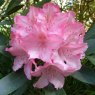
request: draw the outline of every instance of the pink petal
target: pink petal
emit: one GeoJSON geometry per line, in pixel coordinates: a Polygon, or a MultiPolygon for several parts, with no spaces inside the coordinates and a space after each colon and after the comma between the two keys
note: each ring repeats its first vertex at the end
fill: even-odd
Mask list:
{"type": "Polygon", "coordinates": [[[38,88],[42,88],[46,87],[49,83],[46,77],[46,75],[42,75],[40,78],[33,86],[38,88]]]}
{"type": "Polygon", "coordinates": [[[53,34],[49,34],[48,37],[48,42],[47,40],[48,48],[54,49],[58,49],[62,43],[62,40],[64,39],[60,38],[60,36],[53,34]]]}
{"type": "Polygon", "coordinates": [[[18,56],[14,59],[13,70],[16,71],[22,67],[24,63],[25,64],[27,60],[27,57],[25,56],[18,56]]]}
{"type": "Polygon", "coordinates": [[[19,25],[24,27],[29,25],[29,24],[28,20],[26,16],[22,16],[18,15],[16,16],[15,16],[14,20],[15,24],[19,25]]]}
{"type": "Polygon", "coordinates": [[[24,70],[26,77],[30,80],[31,80],[31,76],[32,66],[33,63],[31,61],[27,63],[24,65],[24,70]]]}
{"type": "Polygon", "coordinates": [[[80,56],[76,56],[68,57],[70,56],[66,57],[65,56],[65,55],[62,51],[60,52],[61,54],[59,54],[55,52],[54,56],[53,54],[53,59],[54,65],[58,68],[60,72],[62,72],[64,76],[67,76],[71,74],[77,70],[79,70],[81,67],[80,56]],[[62,54],[62,53],[63,53],[64,54],[62,54]]]}
{"type": "Polygon", "coordinates": [[[44,4],[43,9],[47,12],[56,12],[54,13],[59,12],[60,12],[60,10],[59,6],[53,3],[49,2],[49,3],[44,4]]]}
{"type": "Polygon", "coordinates": [[[16,25],[14,25],[11,29],[12,32],[15,32],[16,36],[18,34],[19,35],[23,37],[23,36],[27,36],[28,35],[28,31],[30,31],[31,30],[32,32],[31,28],[28,29],[28,28],[22,26],[16,25]]]}
{"type": "MultiPolygon", "coordinates": [[[[53,20],[56,16],[58,12],[59,14],[60,10],[60,9],[58,5],[54,4],[49,2],[49,3],[44,4],[43,7],[43,12],[44,10],[46,20],[47,26],[51,23],[52,23],[53,20]]],[[[48,28],[49,30],[49,27],[48,28]]]]}
{"type": "Polygon", "coordinates": [[[61,88],[64,86],[64,77],[61,73],[57,73],[57,75],[56,73],[54,77],[51,76],[49,80],[49,82],[53,84],[56,89],[61,88]]]}
{"type": "Polygon", "coordinates": [[[43,70],[43,66],[39,66],[34,70],[36,71],[31,71],[31,75],[35,77],[37,77],[41,76],[43,70]]]}
{"type": "MultiPolygon", "coordinates": [[[[41,76],[39,80],[38,80],[36,84],[34,84],[34,87],[42,88],[47,86],[49,82],[53,84],[54,85],[56,89],[61,88],[63,87],[64,83],[64,75],[61,73],[63,73],[56,65],[56,64],[45,63],[47,64],[45,65],[41,68],[37,70],[36,73],[33,73],[36,74],[37,74],[37,72],[40,72],[41,72],[41,76]]],[[[37,75],[33,75],[35,76],[37,75]]]]}

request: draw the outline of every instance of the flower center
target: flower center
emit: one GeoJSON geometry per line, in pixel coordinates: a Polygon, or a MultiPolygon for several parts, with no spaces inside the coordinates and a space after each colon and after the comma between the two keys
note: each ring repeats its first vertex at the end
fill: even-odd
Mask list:
{"type": "Polygon", "coordinates": [[[40,33],[39,36],[39,40],[43,41],[46,40],[46,37],[44,33],[40,33]]]}

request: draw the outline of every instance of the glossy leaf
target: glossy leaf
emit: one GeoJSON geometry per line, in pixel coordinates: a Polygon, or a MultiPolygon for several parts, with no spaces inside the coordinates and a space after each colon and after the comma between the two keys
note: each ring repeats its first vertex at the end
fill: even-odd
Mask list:
{"type": "Polygon", "coordinates": [[[0,53],[3,54],[4,52],[5,46],[1,45],[3,46],[0,46],[0,53]]]}
{"type": "Polygon", "coordinates": [[[61,89],[57,90],[45,90],[45,95],[66,95],[65,90],[64,89],[61,89]]]}
{"type": "Polygon", "coordinates": [[[72,73],[72,77],[73,77],[78,80],[82,82],[90,84],[95,85],[95,71],[93,71],[93,70],[86,67],[82,67],[81,70],[78,71],[73,74],[72,73]]]}
{"type": "Polygon", "coordinates": [[[42,0],[42,1],[35,4],[36,7],[42,7],[43,5],[44,4],[51,1],[52,0],[42,0]]]}
{"type": "Polygon", "coordinates": [[[3,45],[4,45],[8,42],[8,38],[7,40],[6,36],[4,36],[1,32],[0,34],[0,46],[3,45]]]}
{"type": "Polygon", "coordinates": [[[93,64],[95,65],[95,55],[90,55],[92,56],[87,56],[88,60],[93,64]]]}
{"type": "Polygon", "coordinates": [[[57,89],[56,95],[66,95],[66,93],[64,89],[59,89],[58,91],[57,89]]]}
{"type": "Polygon", "coordinates": [[[7,8],[7,11],[9,11],[13,9],[15,7],[20,4],[22,0],[11,0],[7,8]]]}
{"type": "Polygon", "coordinates": [[[23,7],[23,5],[19,5],[19,6],[12,7],[14,8],[12,9],[11,10],[6,12],[6,15],[9,15],[16,12],[23,7]]]}
{"type": "Polygon", "coordinates": [[[87,40],[88,46],[88,50],[87,48],[86,54],[89,55],[94,53],[95,55],[95,39],[89,39],[91,40],[87,40]]]}
{"type": "Polygon", "coordinates": [[[23,85],[26,84],[24,83],[28,81],[27,80],[22,72],[14,73],[15,72],[11,73],[0,80],[0,95],[7,95],[13,92],[19,88],[23,85]]]}
{"type": "Polygon", "coordinates": [[[10,21],[9,20],[5,20],[1,22],[0,21],[0,25],[11,25],[10,21]]]}
{"type": "MultiPolygon", "coordinates": [[[[8,43],[8,40],[6,36],[1,33],[0,34],[0,54],[3,54],[4,56],[6,44],[8,43]]],[[[5,56],[6,56],[6,55],[5,54],[5,56]]]]}
{"type": "Polygon", "coordinates": [[[13,95],[20,95],[25,94],[23,93],[27,90],[28,86],[28,83],[27,82],[23,85],[12,94],[13,95]]]}
{"type": "Polygon", "coordinates": [[[95,24],[93,24],[87,32],[84,39],[86,41],[90,39],[95,39],[95,24]]]}

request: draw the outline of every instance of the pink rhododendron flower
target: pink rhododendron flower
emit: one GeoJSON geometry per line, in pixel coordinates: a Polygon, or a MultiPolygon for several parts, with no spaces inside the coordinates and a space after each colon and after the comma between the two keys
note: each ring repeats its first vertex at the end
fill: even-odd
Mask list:
{"type": "Polygon", "coordinates": [[[83,24],[75,20],[75,14],[73,11],[69,11],[64,13],[61,12],[59,6],[55,5],[57,4],[49,3],[45,3],[42,8],[37,8],[33,6],[30,7],[29,11],[26,16],[17,15],[14,19],[14,24],[12,28],[11,29],[11,37],[10,46],[12,47],[5,49],[8,51],[14,56],[15,56],[13,67],[14,72],[15,71],[19,69],[23,66],[24,66],[24,72],[28,79],[31,79],[31,77],[40,77],[38,81],[34,84],[34,87],[40,88],[44,88],[46,86],[50,83],[53,84],[56,89],[61,88],[63,87],[64,83],[65,77],[80,69],[81,67],[81,59],[83,59],[85,55],[85,52],[87,48],[87,44],[83,42],[85,31],[83,24]],[[37,62],[36,59],[43,61],[44,65],[42,66],[39,65],[42,63],[37,62]],[[33,66],[34,64],[34,68],[33,66]]]}
{"type": "Polygon", "coordinates": [[[61,88],[63,87],[64,83],[64,75],[65,71],[64,70],[64,66],[63,66],[59,64],[53,64],[47,63],[43,66],[38,67],[34,73],[32,73],[32,75],[41,76],[39,80],[34,84],[34,87],[41,88],[42,88],[48,85],[49,83],[49,82],[53,84],[54,85],[56,89],[61,88]]]}
{"type": "Polygon", "coordinates": [[[32,65],[31,65],[32,64],[31,60],[28,59],[28,54],[21,47],[19,43],[19,39],[21,38],[17,34],[15,34],[15,32],[13,32],[11,33],[11,41],[10,41],[10,45],[12,46],[10,48],[6,48],[6,51],[9,51],[13,56],[15,56],[14,63],[13,63],[13,70],[16,71],[19,69],[24,65],[24,71],[25,71],[25,73],[28,79],[31,79],[31,70],[30,70],[32,68],[32,65]],[[27,69],[27,65],[30,64],[31,66],[28,66],[28,69],[27,69]],[[26,69],[27,69],[27,70],[26,69]]]}
{"type": "Polygon", "coordinates": [[[38,29],[37,26],[34,32],[32,31],[34,33],[28,33],[30,34],[24,37],[22,37],[21,42],[21,46],[22,46],[25,51],[26,49],[26,51],[30,56],[30,58],[37,58],[47,62],[51,62],[51,57],[53,53],[53,51],[58,49],[62,41],[59,36],[58,36],[54,34],[48,34],[48,31],[47,30],[43,30],[39,28],[44,28],[39,25],[38,29]]]}

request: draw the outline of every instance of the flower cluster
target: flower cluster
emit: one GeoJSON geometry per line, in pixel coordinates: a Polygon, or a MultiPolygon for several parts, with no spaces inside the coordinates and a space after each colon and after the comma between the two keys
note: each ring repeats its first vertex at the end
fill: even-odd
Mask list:
{"type": "Polygon", "coordinates": [[[44,88],[46,86],[50,83],[53,84],[56,89],[61,88],[63,87],[64,83],[64,78],[77,70],[79,70],[81,67],[81,59],[85,56],[84,52],[85,52],[87,48],[87,44],[83,42],[83,39],[85,34],[85,30],[83,24],[75,20],[75,14],[73,11],[69,11],[64,13],[61,12],[59,6],[58,6],[55,4],[49,2],[49,3],[44,4],[42,8],[37,8],[33,6],[30,7],[29,11],[26,16],[17,15],[14,19],[14,24],[12,28],[11,29],[11,35],[10,46],[12,47],[5,49],[8,51],[14,56],[15,56],[13,67],[13,70],[16,71],[19,69],[23,66],[26,77],[30,80],[31,80],[31,77],[40,77],[38,81],[34,84],[34,87],[40,88],[44,88]],[[40,60],[43,61],[44,64],[40,63],[42,62],[37,62],[40,60]]]}

